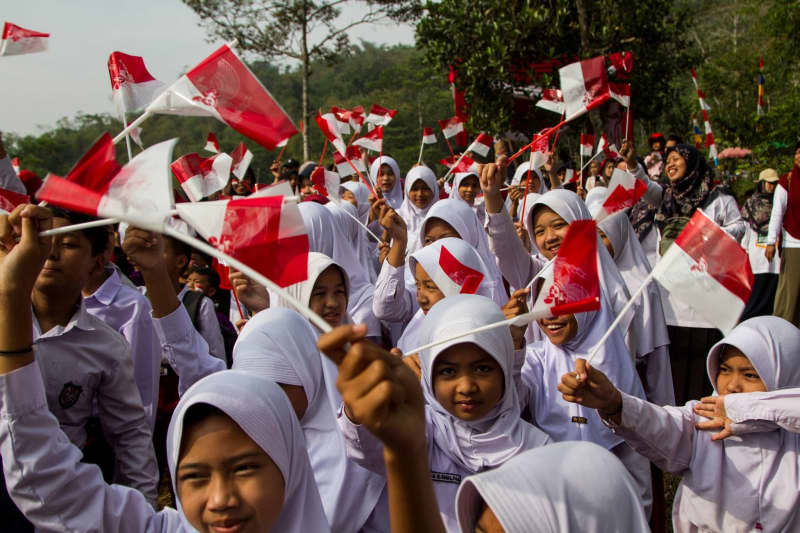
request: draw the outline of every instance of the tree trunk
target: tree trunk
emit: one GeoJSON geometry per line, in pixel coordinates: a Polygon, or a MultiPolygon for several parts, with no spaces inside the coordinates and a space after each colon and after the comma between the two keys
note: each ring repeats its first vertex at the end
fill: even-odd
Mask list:
{"type": "MultiPolygon", "coordinates": [[[[583,0],[576,0],[576,8],[578,16],[580,35],[580,59],[584,59],[588,55],[590,47],[590,40],[588,20],[585,1],[583,0]]],[[[598,110],[590,110],[589,116],[596,138],[598,138],[603,131],[603,124],[598,110]]]]}
{"type": "Polygon", "coordinates": [[[308,86],[310,75],[310,70],[307,39],[308,17],[308,7],[305,1],[303,3],[304,17],[302,25],[302,89],[301,102],[303,121],[304,126],[301,133],[302,137],[303,159],[305,161],[309,160],[308,135],[308,130],[310,126],[310,119],[308,105],[308,86]]]}

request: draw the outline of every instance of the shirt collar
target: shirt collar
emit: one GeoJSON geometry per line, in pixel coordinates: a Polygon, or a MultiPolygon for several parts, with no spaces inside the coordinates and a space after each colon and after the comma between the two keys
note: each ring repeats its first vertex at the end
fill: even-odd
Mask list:
{"type": "Polygon", "coordinates": [[[48,338],[57,337],[68,333],[71,329],[76,328],[86,331],[92,331],[96,329],[91,316],[86,309],[83,301],[81,300],[80,305],[68,322],[66,326],[62,326],[58,325],[54,327],[47,332],[43,334],[34,312],[31,310],[33,317],[33,326],[34,342],[36,342],[41,338],[48,338]]]}
{"type": "Polygon", "coordinates": [[[107,306],[111,304],[116,297],[122,285],[119,275],[116,269],[112,268],[106,268],[104,272],[111,273],[107,278],[95,292],[86,298],[93,298],[103,305],[107,306]]]}

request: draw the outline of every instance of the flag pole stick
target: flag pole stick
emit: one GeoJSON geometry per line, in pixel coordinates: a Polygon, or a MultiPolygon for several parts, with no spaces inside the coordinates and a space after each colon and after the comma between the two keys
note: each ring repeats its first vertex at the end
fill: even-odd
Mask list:
{"type": "MultiPolygon", "coordinates": [[[[131,146],[130,135],[126,133],[125,137],[127,150],[128,159],[129,163],[132,158],[132,151],[131,146]]],[[[125,111],[123,110],[122,115],[123,129],[127,131],[127,120],[125,111]]]]}
{"type": "Polygon", "coordinates": [[[417,354],[424,350],[426,350],[434,347],[466,336],[492,330],[505,326],[509,326],[522,317],[521,315],[483,326],[478,328],[453,335],[447,338],[442,339],[426,344],[414,349],[406,351],[406,355],[413,354],[417,354]]]}
{"type": "Polygon", "coordinates": [[[277,163],[280,164],[282,157],[287,146],[288,146],[288,141],[281,149],[278,155],[277,159],[277,163]]]}
{"type": "MultiPolygon", "coordinates": [[[[232,287],[231,292],[233,294],[234,300],[236,304],[239,315],[243,320],[245,317],[238,297],[234,288],[233,289],[232,287]]],[[[230,274],[229,270],[227,274],[230,274]]]]}
{"type": "Polygon", "coordinates": [[[591,162],[593,160],[599,155],[604,152],[599,151],[593,155],[586,163],[582,165],[581,170],[581,174],[582,174],[584,170],[591,162]]]}
{"type": "Polygon", "coordinates": [[[449,149],[451,156],[451,158],[454,157],[454,152],[451,143],[450,143],[448,138],[445,136],[445,140],[449,149]]]}
{"type": "Polygon", "coordinates": [[[443,176],[442,180],[447,180],[448,176],[450,176],[453,171],[459,164],[472,147],[472,145],[470,145],[465,151],[461,153],[461,154],[454,164],[448,169],[447,173],[443,176]]]}
{"type": "Polygon", "coordinates": [[[578,175],[579,185],[582,189],[584,187],[583,174],[582,170],[584,165],[583,160],[584,158],[582,140],[583,142],[583,135],[581,132],[579,147],[579,152],[580,166],[581,170],[578,175]]]}
{"type": "Polygon", "coordinates": [[[322,151],[318,165],[319,166],[321,167],[323,163],[327,148],[328,143],[328,139],[326,137],[325,139],[322,151]]]}
{"type": "Polygon", "coordinates": [[[119,222],[119,219],[113,218],[101,219],[50,229],[39,233],[39,236],[44,237],[58,235],[75,231],[78,231],[91,228],[115,224],[119,222]]]}
{"type": "Polygon", "coordinates": [[[420,147],[418,160],[418,164],[421,164],[422,160],[423,151],[424,147],[424,137],[423,135],[423,140],[421,143],[420,147]]]}
{"type": "Polygon", "coordinates": [[[567,123],[569,119],[563,120],[554,126],[545,130],[540,134],[535,136],[534,140],[531,143],[527,144],[521,148],[507,160],[509,163],[517,158],[530,148],[532,148],[533,144],[536,140],[536,137],[549,136],[553,131],[557,131],[567,123]]]}
{"type": "Polygon", "coordinates": [[[629,131],[630,115],[630,106],[628,106],[626,111],[626,115],[625,136],[625,141],[629,141],[629,134],[628,136],[629,131]]]}
{"type": "MultiPolygon", "coordinates": [[[[529,189],[530,180],[533,161],[529,160],[529,165],[525,189],[523,197],[522,210],[520,214],[520,219],[524,225],[524,220],[526,205],[529,189]]],[[[532,151],[533,149],[531,144],[531,158],[532,160],[532,151]]]]}
{"type": "Polygon", "coordinates": [[[345,158],[352,168],[363,182],[364,182],[370,191],[370,192],[375,198],[379,198],[373,188],[370,183],[356,167],[349,158],[345,154],[345,158]]]}
{"type": "Polygon", "coordinates": [[[116,144],[130,133],[130,131],[137,127],[148,118],[153,114],[149,110],[144,110],[146,111],[131,123],[125,126],[124,130],[115,136],[112,142],[114,144],[116,144]]]}
{"type": "Polygon", "coordinates": [[[287,300],[298,312],[307,318],[325,334],[332,330],[331,326],[309,308],[295,298],[284,289],[268,278],[242,262],[220,251],[199,239],[192,237],[170,227],[166,226],[163,230],[164,234],[183,242],[235,268],[250,278],[276,293],[287,300]]]}
{"type": "Polygon", "coordinates": [[[639,297],[654,278],[654,272],[651,272],[646,278],[619,313],[603,336],[593,348],[586,358],[587,364],[591,362],[605,342],[610,336],[639,297]]]}
{"type": "MultiPolygon", "coordinates": [[[[341,209],[345,214],[351,218],[363,228],[367,231],[370,236],[374,238],[378,243],[382,240],[376,236],[377,235],[369,229],[367,225],[360,221],[357,217],[353,215],[345,209],[341,209]]],[[[338,203],[338,201],[334,201],[334,203],[338,203]]]]}

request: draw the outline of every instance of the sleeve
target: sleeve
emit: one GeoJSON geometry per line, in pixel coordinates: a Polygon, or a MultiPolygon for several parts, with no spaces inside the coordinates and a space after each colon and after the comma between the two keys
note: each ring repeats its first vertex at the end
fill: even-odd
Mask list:
{"type": "Polygon", "coordinates": [[[800,388],[795,388],[764,392],[729,394],[725,396],[725,410],[728,417],[733,423],[732,430],[733,434],[740,434],[772,430],[780,428],[793,433],[800,433],[800,388]]]}
{"type": "Polygon", "coordinates": [[[184,306],[180,305],[171,313],[161,318],[153,318],[161,345],[162,351],[171,366],[179,376],[178,390],[181,395],[195,382],[208,375],[226,368],[226,362],[210,354],[208,346],[206,342],[193,326],[184,306]]]}
{"type": "Polygon", "coordinates": [[[27,191],[24,185],[13,168],[9,156],[0,159],[0,188],[12,191],[21,194],[27,194],[27,191]]]}
{"type": "Polygon", "coordinates": [[[345,413],[343,405],[340,405],[337,417],[338,426],[344,438],[347,457],[366,469],[381,475],[386,475],[383,451],[383,444],[365,428],[352,422],[345,413]]]}
{"type": "Polygon", "coordinates": [[[720,226],[739,243],[741,241],[747,227],[747,224],[741,216],[741,213],[734,197],[728,194],[719,195],[718,201],[722,203],[720,207],[721,221],[720,226]]]}
{"type": "Polygon", "coordinates": [[[661,407],[622,392],[622,400],[621,424],[617,425],[609,420],[603,420],[614,432],[625,440],[634,450],[646,457],[660,468],[675,474],[679,474],[687,469],[690,465],[694,448],[695,428],[695,420],[690,403],[683,407],[675,407],[669,406],[661,407]]]}
{"type": "Polygon", "coordinates": [[[204,296],[201,301],[198,316],[199,327],[200,333],[206,341],[208,345],[210,354],[224,361],[226,357],[224,342],[219,323],[214,307],[213,301],[209,298],[204,296]]]}
{"type": "Polygon", "coordinates": [[[769,222],[767,244],[771,245],[775,245],[781,233],[784,218],[787,206],[787,191],[780,184],[776,186],[773,198],[773,205],[769,222]]]}
{"type": "Polygon", "coordinates": [[[38,530],[55,531],[113,531],[137,533],[158,531],[159,517],[139,491],[125,486],[105,484],[97,466],[81,463],[82,452],[70,442],[47,406],[39,365],[35,362],[0,377],[0,448],[6,485],[12,500],[38,530]]]}
{"type": "Polygon", "coordinates": [[[395,322],[405,323],[411,318],[416,310],[416,297],[406,290],[404,277],[405,273],[405,265],[397,268],[384,261],[376,281],[372,305],[373,313],[377,319],[395,322]]]}
{"type": "Polygon", "coordinates": [[[642,198],[650,205],[657,208],[661,203],[663,190],[661,185],[657,182],[651,179],[639,163],[632,173],[634,177],[642,181],[647,185],[647,189],[642,198]]]}
{"type": "Polygon", "coordinates": [[[155,419],[155,415],[158,399],[158,391],[160,375],[161,352],[160,345],[150,314],[149,305],[137,308],[134,318],[122,326],[120,332],[130,344],[133,361],[134,379],[141,396],[142,402],[144,408],[152,429],[155,419]]]}
{"type": "Polygon", "coordinates": [[[506,210],[502,210],[498,213],[487,213],[485,226],[489,239],[490,247],[497,258],[497,263],[502,275],[514,289],[518,289],[526,286],[536,275],[541,267],[525,249],[516,232],[509,214],[506,210]]]}
{"type": "Polygon", "coordinates": [[[133,376],[132,359],[126,346],[126,352],[122,354],[115,367],[104,371],[102,382],[98,388],[97,403],[98,414],[104,434],[109,439],[114,451],[115,461],[115,482],[137,489],[155,506],[157,498],[157,488],[159,476],[152,439],[152,432],[140,399],[133,376]]]}

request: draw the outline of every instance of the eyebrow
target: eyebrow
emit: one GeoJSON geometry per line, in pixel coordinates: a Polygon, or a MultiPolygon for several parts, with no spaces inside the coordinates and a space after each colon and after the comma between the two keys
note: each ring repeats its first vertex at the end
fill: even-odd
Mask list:
{"type": "MultiPolygon", "coordinates": [[[[228,458],[223,461],[226,464],[232,464],[240,461],[246,459],[251,459],[260,458],[263,453],[254,451],[252,452],[247,452],[228,458]]],[[[207,467],[209,465],[207,463],[198,462],[194,463],[183,463],[178,466],[178,470],[186,469],[207,467]]]]}

